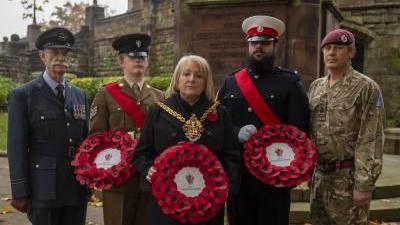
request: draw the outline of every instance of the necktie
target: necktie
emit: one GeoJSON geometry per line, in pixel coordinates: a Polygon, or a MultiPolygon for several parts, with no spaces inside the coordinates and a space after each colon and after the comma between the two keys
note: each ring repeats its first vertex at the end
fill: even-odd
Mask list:
{"type": "Polygon", "coordinates": [[[57,96],[56,96],[61,103],[64,104],[65,101],[63,93],[63,89],[64,89],[63,85],[59,84],[59,86],[58,84],[56,88],[57,92],[57,96]]]}
{"type": "Polygon", "coordinates": [[[133,91],[135,96],[138,97],[140,96],[140,90],[138,84],[134,84],[133,87],[133,91]]]}

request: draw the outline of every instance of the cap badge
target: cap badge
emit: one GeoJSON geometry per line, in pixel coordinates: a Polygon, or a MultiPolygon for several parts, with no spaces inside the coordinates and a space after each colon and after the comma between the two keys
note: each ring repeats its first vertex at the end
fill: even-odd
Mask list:
{"type": "Polygon", "coordinates": [[[340,39],[341,39],[342,42],[346,43],[348,40],[347,36],[344,34],[342,34],[340,39]]]}
{"type": "Polygon", "coordinates": [[[263,32],[264,30],[264,28],[260,26],[258,27],[257,28],[257,32],[263,32]]]}
{"type": "Polygon", "coordinates": [[[63,33],[59,33],[57,36],[58,38],[62,40],[66,40],[67,36],[66,38],[66,34],[62,32],[63,33]]]}
{"type": "Polygon", "coordinates": [[[136,40],[136,44],[137,48],[140,48],[142,44],[141,40],[136,40]]]}

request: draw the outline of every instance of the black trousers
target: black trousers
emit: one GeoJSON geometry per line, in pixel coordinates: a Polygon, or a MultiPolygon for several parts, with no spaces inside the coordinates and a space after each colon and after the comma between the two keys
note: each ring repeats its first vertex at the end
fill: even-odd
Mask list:
{"type": "Polygon", "coordinates": [[[262,193],[246,190],[239,191],[238,195],[230,196],[228,200],[228,211],[229,225],[288,225],[289,221],[290,201],[290,190],[286,189],[272,189],[267,191],[262,191],[262,193]]]}
{"type": "Polygon", "coordinates": [[[31,221],[32,225],[85,225],[87,207],[86,203],[81,205],[67,206],[62,207],[46,208],[32,208],[28,215],[29,220],[31,221]]]}

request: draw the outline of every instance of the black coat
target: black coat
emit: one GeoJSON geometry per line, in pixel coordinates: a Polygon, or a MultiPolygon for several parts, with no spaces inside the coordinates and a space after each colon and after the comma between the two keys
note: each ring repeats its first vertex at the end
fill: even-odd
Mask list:
{"type": "MultiPolygon", "coordinates": [[[[135,162],[140,173],[146,176],[150,167],[151,167],[155,158],[167,148],[176,144],[181,141],[188,141],[182,129],[183,124],[159,107],[154,105],[150,110],[139,142],[135,154],[136,158],[135,162]]],[[[218,118],[216,122],[211,122],[206,119],[203,123],[204,129],[201,137],[196,143],[202,144],[208,147],[221,162],[226,172],[229,179],[229,189],[232,194],[237,191],[239,176],[240,154],[239,147],[236,140],[233,136],[233,133],[229,115],[223,106],[218,106],[217,110],[218,118]]],[[[182,100],[179,95],[175,95],[165,101],[168,106],[187,118],[194,112],[199,118],[206,109],[210,107],[212,103],[203,95],[195,105],[191,106],[182,100]]],[[[169,224],[178,224],[177,222],[162,214],[157,204],[152,200],[150,204],[149,214],[150,216],[150,224],[164,225],[169,224]]],[[[223,224],[223,211],[215,219],[206,224],[223,224]]]]}
{"type": "Polygon", "coordinates": [[[86,136],[88,128],[88,109],[84,92],[66,82],[65,95],[65,106],[59,101],[54,93],[41,76],[40,77],[14,90],[9,96],[8,121],[8,156],[10,169],[12,198],[31,198],[33,207],[55,207],[82,204],[86,202],[86,188],[82,187],[75,179],[72,166],[70,165],[74,151],[86,136]],[[80,105],[81,114],[84,118],[74,118],[74,109],[77,113],[76,105],[80,105]]]}
{"type": "MultiPolygon", "coordinates": [[[[304,87],[297,73],[279,68],[275,68],[267,74],[255,74],[250,68],[246,68],[249,74],[258,91],[274,113],[282,123],[293,125],[308,133],[310,120],[308,104],[308,98],[304,87]]],[[[219,98],[228,111],[231,115],[235,138],[237,139],[240,128],[246,125],[252,124],[258,129],[264,126],[262,122],[256,115],[242,95],[235,78],[234,73],[231,76],[227,77],[219,92],[219,98]]],[[[242,181],[240,187],[253,192],[264,192],[275,188],[267,186],[248,173],[245,168],[242,181]]]]}

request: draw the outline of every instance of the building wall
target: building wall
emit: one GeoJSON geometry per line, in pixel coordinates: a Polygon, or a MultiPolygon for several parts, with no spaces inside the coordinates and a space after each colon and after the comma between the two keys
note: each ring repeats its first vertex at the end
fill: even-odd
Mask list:
{"type": "Polygon", "coordinates": [[[26,81],[26,79],[30,74],[30,67],[29,58],[27,57],[21,56],[1,55],[0,58],[0,75],[1,75],[12,78],[14,80],[24,82],[22,81],[26,81]]]}
{"type": "Polygon", "coordinates": [[[146,33],[152,35],[152,41],[149,60],[150,64],[150,75],[169,75],[173,69],[174,43],[175,42],[173,1],[162,1],[158,2],[148,1],[144,1],[145,7],[138,9],[133,8],[129,12],[120,15],[99,20],[95,23],[94,32],[94,44],[93,71],[96,76],[105,76],[121,74],[120,70],[117,63],[117,53],[112,49],[111,44],[114,39],[119,36],[130,33],[146,33]]]}
{"type": "Polygon", "coordinates": [[[78,32],[75,36],[75,43],[74,48],[70,54],[70,59],[69,64],[70,62],[69,72],[81,77],[90,75],[88,70],[89,64],[88,60],[89,60],[88,56],[89,54],[88,49],[89,51],[88,45],[89,47],[89,27],[87,26],[82,26],[80,32],[78,32]]]}
{"type": "MultiPolygon", "coordinates": [[[[307,84],[317,77],[319,69],[315,65],[319,63],[318,48],[319,39],[318,32],[318,19],[327,24],[326,29],[330,22],[322,20],[318,17],[320,1],[313,0],[285,1],[232,1],[222,0],[218,1],[196,0],[177,1],[169,0],[162,1],[144,0],[127,0],[128,12],[117,16],[104,18],[104,9],[92,5],[87,13],[86,24],[76,36],[76,49],[72,51],[70,72],[74,73],[80,76],[99,76],[120,75],[121,71],[117,63],[117,55],[110,45],[117,36],[138,31],[152,35],[152,42],[149,59],[150,65],[150,75],[171,75],[176,62],[183,54],[192,53],[203,54],[210,62],[217,77],[217,83],[221,83],[225,75],[241,66],[242,61],[236,60],[231,64],[228,58],[224,62],[225,52],[237,48],[245,50],[245,43],[241,45],[243,38],[240,34],[240,18],[250,15],[256,11],[252,5],[257,5],[256,9],[262,10],[272,4],[279,4],[287,10],[287,15],[280,13],[276,15],[287,22],[287,29],[281,42],[277,62],[281,65],[298,70],[307,84]],[[224,35],[227,30],[237,34],[237,38],[232,41],[211,39],[207,42],[201,40],[201,33],[210,32],[214,35],[224,35]],[[215,12],[228,15],[230,10],[242,12],[241,17],[226,21],[214,20],[202,17],[215,12]],[[308,25],[309,29],[303,29],[304,20],[308,25]],[[204,26],[204,21],[208,21],[208,25],[204,26]]],[[[332,0],[339,8],[344,18],[344,24],[352,24],[349,28],[353,29],[357,36],[362,38],[364,54],[362,60],[363,72],[377,81],[381,86],[386,105],[388,117],[400,117],[400,101],[396,100],[400,94],[400,2],[396,0],[332,0]]],[[[27,79],[32,71],[42,70],[43,66],[37,56],[37,51],[29,51],[23,54],[28,45],[21,39],[21,43],[1,42],[0,73],[21,80],[27,79]]]]}
{"type": "Polygon", "coordinates": [[[364,43],[364,73],[371,77],[379,83],[381,87],[387,111],[388,118],[400,118],[400,101],[397,100],[400,93],[400,1],[376,0],[371,0],[355,2],[354,4],[350,1],[345,1],[339,1],[339,6],[345,19],[368,29],[377,35],[373,38],[367,38],[364,43]]]}

